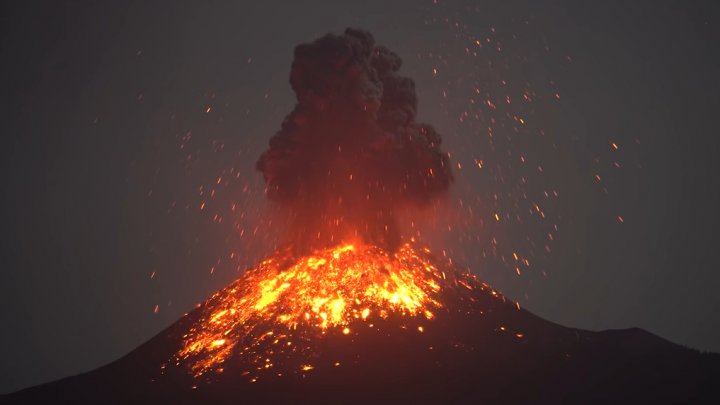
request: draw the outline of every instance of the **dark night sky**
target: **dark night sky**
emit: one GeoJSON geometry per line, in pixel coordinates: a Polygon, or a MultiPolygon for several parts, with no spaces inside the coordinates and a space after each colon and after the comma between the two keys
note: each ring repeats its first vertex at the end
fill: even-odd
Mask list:
{"type": "Polygon", "coordinates": [[[498,259],[477,258],[492,234],[523,251],[529,242],[548,239],[542,225],[491,225],[472,229],[481,237],[474,245],[457,240],[458,231],[444,233],[435,242],[511,298],[540,316],[564,325],[595,330],[637,326],[694,349],[720,351],[720,280],[716,230],[720,224],[718,113],[720,109],[720,8],[711,1],[489,1],[412,1],[390,2],[254,2],[202,3],[28,2],[1,10],[0,47],[2,54],[2,244],[0,368],[0,393],[88,370],[118,358],[163,329],[198,302],[236,277],[236,266],[247,267],[272,248],[272,238],[239,238],[229,226],[216,224],[198,205],[206,198],[197,192],[231,165],[243,175],[222,188],[214,205],[238,202],[249,215],[239,220],[251,230],[264,204],[260,175],[253,171],[254,162],[294,102],[287,80],[294,45],[349,26],[365,28],[405,59],[404,73],[417,81],[421,120],[432,123],[444,136],[446,147],[463,166],[452,198],[466,201],[480,195],[481,214],[526,212],[514,196],[556,189],[560,196],[547,204],[548,222],[558,226],[550,254],[531,253],[533,265],[518,276],[498,259]],[[525,129],[497,128],[495,136],[512,140],[489,152],[484,128],[494,111],[470,122],[457,119],[468,109],[468,92],[477,86],[497,102],[517,83],[531,84],[537,98],[525,111],[525,129]],[[513,187],[524,172],[517,155],[544,167],[543,175],[528,171],[522,191],[513,187]],[[468,57],[469,36],[492,39],[477,56],[468,57]],[[478,155],[495,165],[495,169],[468,170],[478,155]],[[239,252],[234,263],[221,259],[230,250],[239,252]],[[511,197],[488,201],[494,193],[511,197]]]}

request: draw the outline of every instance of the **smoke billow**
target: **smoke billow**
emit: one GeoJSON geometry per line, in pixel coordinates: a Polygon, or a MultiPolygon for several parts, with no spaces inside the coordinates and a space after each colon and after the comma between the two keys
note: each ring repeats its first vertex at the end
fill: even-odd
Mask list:
{"type": "Polygon", "coordinates": [[[270,199],[288,208],[291,212],[290,239],[297,250],[304,251],[350,239],[358,239],[394,249],[400,244],[400,234],[395,217],[397,211],[412,205],[424,205],[448,190],[453,178],[447,154],[440,149],[441,138],[431,125],[416,123],[417,99],[413,80],[398,74],[402,62],[399,56],[383,46],[376,45],[371,33],[348,28],[343,35],[329,34],[309,44],[296,46],[289,80],[298,100],[295,108],[285,119],[279,132],[272,137],[266,150],[257,162],[257,169],[263,173],[270,199]]]}

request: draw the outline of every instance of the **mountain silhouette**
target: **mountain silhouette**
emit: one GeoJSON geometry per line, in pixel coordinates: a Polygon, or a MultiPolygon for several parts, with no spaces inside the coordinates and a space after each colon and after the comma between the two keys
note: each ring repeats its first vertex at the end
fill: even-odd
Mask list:
{"type": "MultiPolygon", "coordinates": [[[[194,376],[177,353],[188,347],[187,339],[203,325],[222,298],[237,291],[236,283],[247,282],[254,273],[242,277],[150,340],[118,360],[90,372],[15,392],[0,398],[1,403],[76,403],[80,404],[147,403],[189,404],[222,403],[310,403],[314,404],[377,403],[530,403],[535,404],[586,403],[720,403],[720,356],[679,346],[640,329],[613,330],[594,332],[564,327],[542,319],[521,308],[472,276],[435,261],[441,280],[436,298],[442,306],[431,318],[390,311],[386,316],[366,320],[356,319],[345,328],[329,328],[296,349],[285,352],[252,344],[256,353],[268,353],[267,367],[251,367],[240,355],[230,356],[215,370],[194,376]],[[309,362],[305,349],[311,350],[309,362]]],[[[393,276],[393,267],[387,266],[362,278],[393,276]]],[[[292,333],[309,333],[317,328],[302,324],[295,326],[292,333]]],[[[282,272],[267,270],[254,275],[278,277],[282,272]]]]}

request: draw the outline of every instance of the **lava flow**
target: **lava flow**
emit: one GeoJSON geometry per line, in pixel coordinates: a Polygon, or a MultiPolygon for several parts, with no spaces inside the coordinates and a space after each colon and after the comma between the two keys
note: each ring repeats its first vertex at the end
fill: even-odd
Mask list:
{"type": "Polygon", "coordinates": [[[346,244],[318,251],[311,255],[295,260],[289,255],[279,254],[267,259],[213,296],[205,303],[201,317],[184,337],[183,346],[174,359],[177,364],[185,364],[196,377],[212,372],[223,372],[228,360],[248,366],[244,374],[254,378],[259,371],[267,370],[282,364],[284,371],[289,363],[298,364],[301,371],[312,370],[312,360],[316,355],[319,337],[328,334],[357,336],[359,332],[354,329],[363,323],[372,329],[374,322],[396,316],[413,318],[418,323],[417,330],[423,333],[422,323],[432,324],[437,312],[445,310],[441,295],[448,289],[469,291],[488,288],[469,273],[462,273],[450,267],[438,265],[432,258],[428,249],[415,250],[409,243],[393,254],[372,245],[346,244]]]}

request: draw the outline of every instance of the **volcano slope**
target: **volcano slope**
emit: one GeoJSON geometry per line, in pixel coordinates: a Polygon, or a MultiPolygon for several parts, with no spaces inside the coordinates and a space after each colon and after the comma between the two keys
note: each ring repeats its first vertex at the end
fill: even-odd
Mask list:
{"type": "Polygon", "coordinates": [[[374,246],[343,245],[297,259],[287,252],[279,252],[220,291],[163,332],[119,360],[90,372],[3,396],[2,403],[423,403],[719,403],[720,357],[677,346],[640,329],[593,332],[563,327],[539,318],[511,302],[472,275],[458,270],[448,260],[435,260],[429,251],[406,245],[392,255],[374,246]]]}

